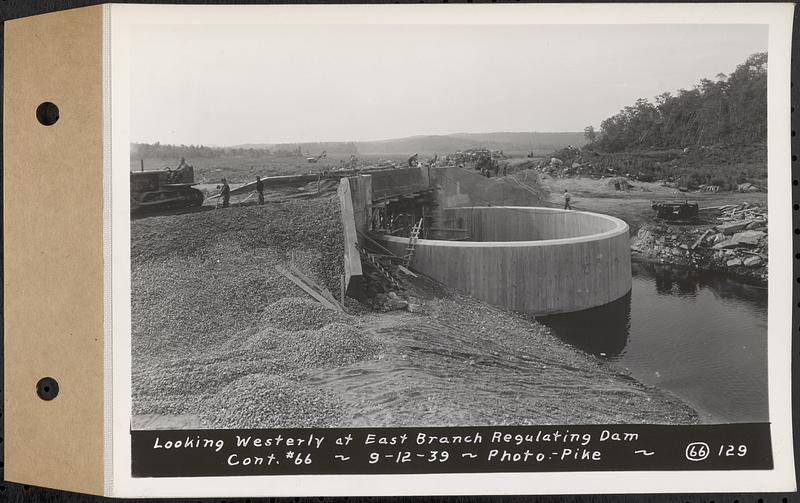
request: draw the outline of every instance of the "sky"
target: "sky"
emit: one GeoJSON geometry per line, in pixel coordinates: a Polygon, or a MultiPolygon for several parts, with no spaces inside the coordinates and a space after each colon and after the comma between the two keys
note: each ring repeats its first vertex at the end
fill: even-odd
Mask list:
{"type": "Polygon", "coordinates": [[[677,25],[293,25],[139,25],[132,34],[130,57],[131,117],[131,141],[224,146],[251,143],[375,140],[419,135],[464,132],[523,131],[581,131],[588,125],[594,126],[636,100],[691,87],[701,79],[731,72],[752,53],[767,51],[767,25],[677,25]]]}

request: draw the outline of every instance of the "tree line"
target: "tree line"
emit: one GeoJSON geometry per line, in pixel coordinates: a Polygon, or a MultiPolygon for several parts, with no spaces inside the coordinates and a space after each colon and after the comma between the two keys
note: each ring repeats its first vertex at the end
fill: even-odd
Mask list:
{"type": "Polygon", "coordinates": [[[603,152],[635,151],[707,145],[744,145],[767,143],[767,53],[756,53],[750,56],[729,75],[718,74],[715,80],[703,79],[691,89],[681,89],[674,95],[667,92],[655,97],[655,104],[643,98],[624,108],[617,114],[602,121],[599,132],[589,125],[584,131],[588,143],[586,148],[603,152]]]}
{"type": "Polygon", "coordinates": [[[357,154],[356,144],[352,142],[315,142],[291,144],[279,144],[261,148],[247,147],[212,147],[201,145],[181,145],[163,144],[156,142],[152,144],[144,143],[131,143],[131,159],[146,158],[159,158],[214,159],[232,156],[239,156],[256,154],[280,157],[300,157],[318,155],[324,150],[330,153],[357,154]]]}

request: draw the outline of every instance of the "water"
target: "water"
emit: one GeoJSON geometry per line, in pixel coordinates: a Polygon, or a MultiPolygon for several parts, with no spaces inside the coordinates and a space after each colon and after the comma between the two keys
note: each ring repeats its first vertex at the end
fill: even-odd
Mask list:
{"type": "Polygon", "coordinates": [[[608,359],[627,369],[640,381],[669,391],[695,407],[704,422],[745,422],[768,421],[767,378],[767,291],[765,287],[749,285],[727,277],[661,265],[634,263],[632,289],[628,295],[609,305],[581,312],[540,318],[561,339],[580,349],[608,359]]]}

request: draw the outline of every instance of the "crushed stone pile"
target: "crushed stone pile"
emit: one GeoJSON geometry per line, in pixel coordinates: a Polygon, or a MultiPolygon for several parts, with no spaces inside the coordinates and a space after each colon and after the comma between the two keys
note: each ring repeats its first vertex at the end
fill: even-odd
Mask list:
{"type": "Polygon", "coordinates": [[[380,349],[380,345],[356,328],[346,324],[335,322],[316,330],[306,330],[277,332],[270,330],[257,333],[242,341],[234,342],[243,352],[261,355],[278,364],[295,369],[313,369],[339,367],[370,358],[380,349]]]}
{"type": "Polygon", "coordinates": [[[263,324],[284,330],[294,331],[305,330],[316,330],[335,321],[351,321],[351,317],[325,307],[313,300],[294,297],[286,297],[271,304],[265,309],[265,313],[261,320],[263,324]]]}
{"type": "Polygon", "coordinates": [[[225,386],[217,396],[201,414],[202,419],[214,428],[281,428],[302,426],[316,428],[333,426],[342,415],[342,406],[334,396],[319,390],[312,389],[299,383],[279,376],[264,374],[252,374],[236,380],[225,386]]]}
{"type": "Polygon", "coordinates": [[[158,355],[164,352],[186,350],[224,341],[251,328],[259,328],[260,317],[269,305],[287,296],[306,296],[304,292],[275,270],[275,265],[285,265],[293,258],[296,266],[315,281],[333,292],[338,292],[343,268],[343,244],[338,203],[333,197],[307,201],[215,210],[189,214],[139,219],[131,222],[132,242],[131,254],[132,320],[134,355],[158,355]]]}
{"type": "Polygon", "coordinates": [[[312,200],[290,201],[259,206],[222,209],[186,214],[139,219],[131,222],[131,259],[134,264],[173,257],[210,258],[220,259],[212,252],[218,243],[236,244],[245,250],[270,249],[285,255],[295,250],[313,250],[321,256],[321,265],[311,272],[318,274],[330,291],[338,291],[343,249],[341,218],[337,198],[333,195],[312,200]]]}
{"type": "Polygon", "coordinates": [[[253,407],[228,411],[214,417],[210,411],[217,411],[233,398],[224,398],[227,393],[234,391],[241,394],[235,400],[258,403],[263,399],[257,393],[242,386],[232,390],[232,385],[260,375],[258,383],[267,382],[265,376],[293,383],[285,386],[299,386],[309,372],[344,366],[375,357],[382,349],[381,345],[361,330],[355,317],[328,309],[310,300],[288,297],[269,304],[261,318],[255,316],[258,326],[233,335],[223,342],[200,345],[192,349],[153,355],[134,355],[133,384],[134,414],[195,414],[207,425],[217,427],[265,427],[294,426],[327,425],[326,421],[342,414],[334,411],[337,402],[308,392],[307,402],[324,406],[317,415],[313,407],[300,407],[298,399],[279,393],[263,406],[280,408],[280,401],[285,401],[287,415],[277,423],[268,418],[260,419],[258,424],[252,423],[257,416],[253,407]]]}

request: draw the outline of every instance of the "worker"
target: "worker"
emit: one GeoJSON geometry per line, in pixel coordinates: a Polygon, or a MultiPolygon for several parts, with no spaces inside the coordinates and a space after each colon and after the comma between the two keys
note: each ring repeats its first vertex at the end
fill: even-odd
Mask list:
{"type": "Polygon", "coordinates": [[[564,189],[564,193],[563,195],[565,206],[564,204],[564,209],[566,210],[570,210],[572,209],[570,205],[571,195],[567,190],[568,189],[564,189]]]}
{"type": "Polygon", "coordinates": [[[408,160],[408,167],[412,167],[416,166],[417,161],[418,157],[418,153],[413,154],[408,160]]]}
{"type": "Polygon", "coordinates": [[[256,190],[258,194],[258,204],[263,206],[264,202],[264,192],[263,194],[264,187],[263,183],[260,177],[261,176],[256,176],[256,190]]]}
{"type": "Polygon", "coordinates": [[[222,178],[222,186],[220,192],[220,196],[223,202],[223,208],[227,208],[229,205],[230,192],[230,188],[225,178],[222,178]]]}

